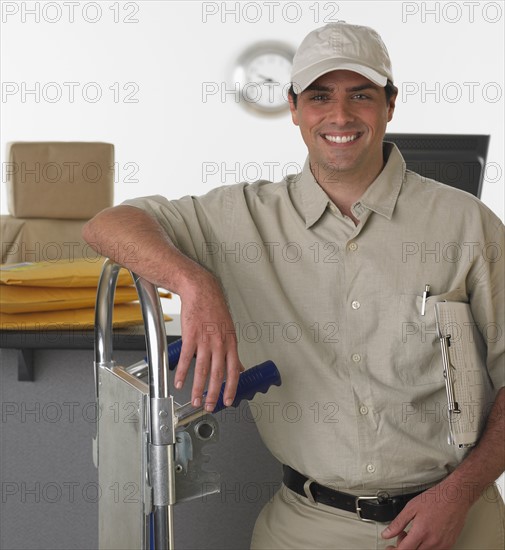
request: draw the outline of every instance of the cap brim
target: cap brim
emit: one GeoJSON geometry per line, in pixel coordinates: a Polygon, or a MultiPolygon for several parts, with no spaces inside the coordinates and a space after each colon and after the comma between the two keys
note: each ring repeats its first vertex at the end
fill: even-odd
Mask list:
{"type": "Polygon", "coordinates": [[[385,87],[387,83],[388,78],[369,67],[351,62],[347,62],[341,59],[328,59],[319,62],[292,75],[292,82],[294,91],[298,94],[303,91],[312,83],[317,79],[327,73],[336,70],[347,70],[355,72],[367,78],[380,87],[385,87]]]}

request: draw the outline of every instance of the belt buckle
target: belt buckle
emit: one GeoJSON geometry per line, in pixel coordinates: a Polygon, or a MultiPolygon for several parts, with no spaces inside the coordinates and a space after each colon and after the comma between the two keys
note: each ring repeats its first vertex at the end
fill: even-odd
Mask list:
{"type": "Polygon", "coordinates": [[[355,499],[355,504],[356,512],[358,519],[364,522],[369,522],[374,523],[374,520],[367,519],[362,517],[361,514],[362,509],[359,505],[359,501],[362,500],[376,500],[378,499],[377,495],[373,496],[357,496],[355,499]]]}
{"type": "Polygon", "coordinates": [[[312,504],[316,505],[318,504],[310,490],[310,486],[315,480],[312,479],[308,477],[304,483],[303,488],[305,495],[312,504]]]}

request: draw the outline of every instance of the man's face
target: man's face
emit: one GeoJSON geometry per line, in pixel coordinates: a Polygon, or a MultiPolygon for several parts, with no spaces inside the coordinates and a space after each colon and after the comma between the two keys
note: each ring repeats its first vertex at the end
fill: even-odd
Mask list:
{"type": "Polygon", "coordinates": [[[350,182],[367,178],[373,181],[383,167],[382,141],[385,133],[387,123],[392,119],[395,96],[387,103],[385,97],[385,90],[357,73],[345,70],[336,70],[321,76],[299,95],[296,108],[290,98],[290,106],[293,122],[300,127],[300,131],[309,151],[311,169],[317,180],[322,183],[321,178],[330,178],[335,181],[346,181],[350,182]]]}

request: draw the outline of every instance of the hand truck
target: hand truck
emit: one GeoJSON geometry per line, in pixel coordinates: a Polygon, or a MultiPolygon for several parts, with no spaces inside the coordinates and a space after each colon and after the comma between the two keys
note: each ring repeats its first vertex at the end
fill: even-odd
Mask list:
{"type": "MultiPolygon", "coordinates": [[[[104,264],[98,285],[95,318],[95,393],[97,405],[97,426],[93,446],[94,464],[98,468],[99,506],[99,550],[139,549],[144,550],[173,550],[174,544],[173,505],[220,491],[219,474],[203,470],[202,447],[218,440],[219,426],[213,415],[188,403],[180,406],[169,393],[169,370],[175,368],[181,349],[181,340],[168,346],[159,296],[155,286],[131,272],[140,301],[144,322],[147,353],[146,361],[125,368],[116,364],[113,358],[113,338],[112,325],[114,294],[120,266],[107,258],[104,264]]],[[[236,397],[232,406],[236,406],[244,399],[250,399],[259,391],[265,393],[271,385],[281,385],[280,375],[274,363],[267,361],[240,374],[236,397]]],[[[218,402],[213,413],[223,410],[223,384],[218,402]]]]}

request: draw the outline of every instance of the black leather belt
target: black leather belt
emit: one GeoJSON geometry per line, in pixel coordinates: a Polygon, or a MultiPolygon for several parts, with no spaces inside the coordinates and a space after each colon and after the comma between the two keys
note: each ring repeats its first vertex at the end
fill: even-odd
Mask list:
{"type": "Polygon", "coordinates": [[[385,491],[379,491],[373,496],[357,496],[347,493],[340,492],[312,481],[287,465],[283,465],[283,481],[286,486],[298,494],[316,502],[347,511],[356,513],[359,520],[386,523],[392,521],[412,498],[422,493],[423,491],[390,497],[385,491]]]}

